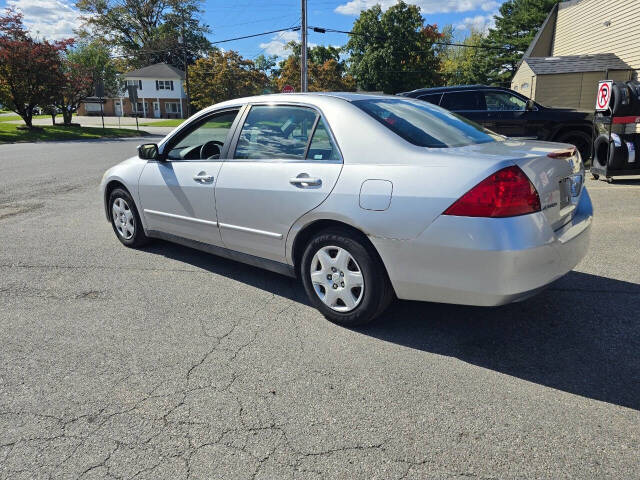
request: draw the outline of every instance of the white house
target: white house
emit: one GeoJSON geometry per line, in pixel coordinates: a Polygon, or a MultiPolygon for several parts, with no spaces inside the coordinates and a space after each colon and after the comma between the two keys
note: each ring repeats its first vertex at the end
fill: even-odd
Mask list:
{"type": "MultiPolygon", "coordinates": [[[[185,118],[187,97],[183,86],[185,75],[183,71],[165,63],[159,63],[129,72],[124,77],[127,85],[136,85],[138,101],[136,105],[131,104],[127,93],[124,89],[118,98],[106,98],[103,107],[104,114],[108,116],[128,116],[134,114],[150,118],[185,118]]],[[[79,115],[100,115],[100,105],[96,103],[84,103],[79,110],[79,115]]]]}

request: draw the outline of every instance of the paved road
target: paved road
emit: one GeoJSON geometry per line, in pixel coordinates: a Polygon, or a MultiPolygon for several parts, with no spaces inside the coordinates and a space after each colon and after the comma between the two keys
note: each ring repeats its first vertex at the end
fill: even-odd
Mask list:
{"type": "Polygon", "coordinates": [[[518,305],[489,309],[399,302],[379,322],[363,330],[350,330],[330,324],[305,302],[302,289],[291,279],[159,241],[142,252],[122,248],[105,220],[97,189],[103,170],[134,151],[137,141],[0,145],[0,479],[136,478],[141,479],[265,479],[620,478],[639,478],[640,464],[640,182],[612,185],[589,181],[597,213],[590,256],[577,269],[540,296],[518,305]]]}

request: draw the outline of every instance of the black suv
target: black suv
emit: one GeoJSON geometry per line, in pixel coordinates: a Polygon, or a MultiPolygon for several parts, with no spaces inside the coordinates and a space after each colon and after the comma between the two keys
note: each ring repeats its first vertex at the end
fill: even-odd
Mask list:
{"type": "Polygon", "coordinates": [[[545,107],[516,92],[506,88],[477,85],[418,89],[398,95],[420,99],[442,107],[461,115],[491,130],[506,136],[562,142],[575,145],[585,160],[591,156],[592,126],[593,114],[569,109],[545,107]]]}

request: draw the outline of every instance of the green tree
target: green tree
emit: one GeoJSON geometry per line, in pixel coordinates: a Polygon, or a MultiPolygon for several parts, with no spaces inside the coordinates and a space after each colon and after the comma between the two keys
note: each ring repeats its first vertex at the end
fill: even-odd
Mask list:
{"type": "MultiPolygon", "coordinates": [[[[345,62],[340,57],[340,49],[335,47],[318,45],[308,49],[308,85],[309,91],[351,91],[355,89],[355,81],[352,76],[348,74],[345,62]]],[[[291,42],[287,45],[291,53],[286,59],[280,62],[278,70],[274,71],[274,82],[279,91],[286,85],[290,85],[300,92],[301,58],[301,44],[297,42],[291,42]]]]}
{"type": "Polygon", "coordinates": [[[494,51],[481,48],[474,48],[477,46],[483,46],[485,42],[485,35],[480,31],[472,30],[469,36],[462,43],[467,47],[453,46],[449,46],[442,52],[441,59],[441,73],[444,84],[449,85],[480,84],[486,84],[489,80],[489,73],[487,70],[486,56],[494,51]]]}
{"type": "Polygon", "coordinates": [[[94,85],[101,81],[104,83],[105,91],[105,97],[117,96],[120,92],[121,82],[120,74],[112,57],[109,47],[100,41],[94,40],[92,41],[84,41],[80,43],[72,49],[68,50],[67,57],[70,62],[80,65],[90,73],[94,85]]]}
{"type": "Polygon", "coordinates": [[[486,46],[498,47],[502,50],[487,50],[486,67],[489,72],[489,81],[498,84],[509,84],[517,69],[519,61],[530,44],[550,11],[558,0],[509,0],[502,4],[495,18],[496,24],[495,28],[490,30],[485,41],[486,46]]]}
{"type": "Polygon", "coordinates": [[[211,45],[204,35],[211,32],[208,26],[200,22],[201,6],[202,0],[77,0],[76,5],[83,14],[83,24],[80,31],[82,37],[92,37],[101,39],[104,44],[116,49],[127,59],[129,68],[138,68],[156,63],[164,62],[184,69],[184,60],[183,56],[186,50],[188,64],[192,63],[204,52],[210,49],[211,45]]]}
{"type": "Polygon", "coordinates": [[[275,55],[265,56],[263,53],[254,59],[254,63],[256,68],[261,71],[268,75],[277,65],[277,56],[275,55]]]}
{"type": "Polygon", "coordinates": [[[267,75],[256,67],[253,61],[244,58],[237,52],[231,50],[223,52],[215,48],[205,57],[198,59],[190,69],[190,76],[191,102],[196,108],[201,109],[216,103],[231,99],[258,94],[268,85],[269,81],[267,75]]]}
{"type": "Polygon", "coordinates": [[[441,40],[442,36],[435,25],[425,25],[419,7],[401,1],[384,12],[378,5],[362,12],[352,28],[354,34],[350,38],[344,50],[350,54],[349,63],[349,71],[356,79],[359,87],[365,90],[392,93],[439,84],[439,62],[438,55],[440,48],[433,43],[441,40]]]}

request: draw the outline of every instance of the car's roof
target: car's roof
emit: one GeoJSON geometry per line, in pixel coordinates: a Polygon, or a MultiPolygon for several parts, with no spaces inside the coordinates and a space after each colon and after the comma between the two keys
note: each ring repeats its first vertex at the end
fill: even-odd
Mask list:
{"type": "Polygon", "coordinates": [[[223,102],[216,104],[208,108],[217,108],[238,105],[247,103],[274,102],[302,102],[314,104],[315,102],[333,98],[350,102],[360,100],[385,97],[398,99],[396,96],[374,93],[334,92],[309,92],[305,93],[270,94],[239,98],[223,102]]]}
{"type": "Polygon", "coordinates": [[[439,87],[423,88],[399,94],[408,96],[418,94],[433,94],[457,91],[474,90],[510,90],[507,88],[496,86],[491,86],[476,84],[478,85],[465,85],[449,86],[439,87]]]}

